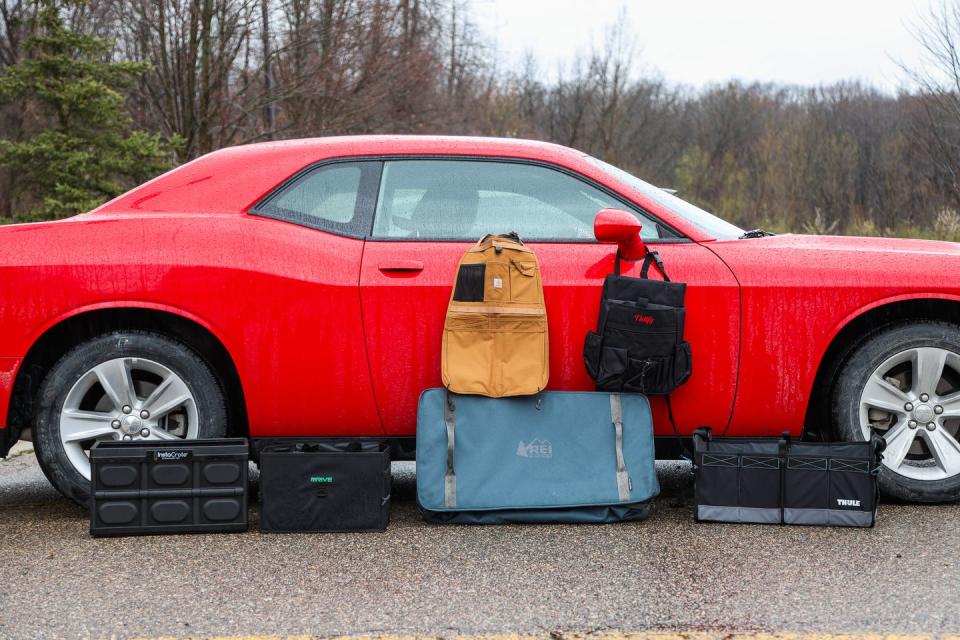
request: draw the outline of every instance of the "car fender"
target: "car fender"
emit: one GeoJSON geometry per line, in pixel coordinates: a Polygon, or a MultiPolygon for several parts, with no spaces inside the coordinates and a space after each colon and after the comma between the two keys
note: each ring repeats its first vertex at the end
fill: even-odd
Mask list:
{"type": "Polygon", "coordinates": [[[819,355],[820,362],[841,331],[853,321],[874,309],[899,302],[914,300],[926,300],[933,299],[960,302],[960,296],[938,292],[913,292],[908,294],[904,294],[880,298],[862,306],[851,312],[840,321],[834,325],[819,355]]]}
{"type": "MultiPolygon", "coordinates": [[[[25,343],[29,346],[20,357],[10,358],[0,358],[0,457],[4,457],[17,438],[19,430],[9,423],[13,392],[23,364],[41,339],[50,331],[62,323],[91,312],[107,310],[143,310],[160,311],[193,323],[204,329],[223,346],[229,356],[232,357],[223,335],[212,323],[196,314],[172,305],[133,299],[125,299],[80,306],[61,313],[48,319],[26,337],[25,343]]],[[[243,387],[242,380],[239,386],[243,387]]]]}
{"type": "Polygon", "coordinates": [[[173,305],[133,299],[125,299],[123,300],[115,300],[76,307],[62,313],[49,319],[35,331],[28,335],[26,342],[32,348],[42,336],[46,334],[52,328],[69,319],[89,312],[105,310],[140,309],[166,312],[194,322],[208,331],[230,352],[223,335],[210,321],[182,308],[173,305]]]}
{"type": "Polygon", "coordinates": [[[819,347],[816,369],[809,374],[808,381],[807,401],[805,422],[809,427],[811,419],[815,422],[818,415],[824,417],[816,412],[826,411],[829,407],[829,402],[817,396],[827,391],[834,383],[834,375],[851,352],[865,336],[865,331],[854,337],[854,341],[840,338],[843,332],[872,311],[900,303],[931,301],[938,301],[960,303],[960,296],[941,292],[920,291],[878,298],[853,310],[834,325],[819,347]]]}

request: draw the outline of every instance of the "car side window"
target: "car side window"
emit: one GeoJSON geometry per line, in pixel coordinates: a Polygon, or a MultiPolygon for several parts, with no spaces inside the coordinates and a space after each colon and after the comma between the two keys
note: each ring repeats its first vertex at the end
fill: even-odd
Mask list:
{"type": "Polygon", "coordinates": [[[533,241],[594,240],[593,221],[598,210],[609,207],[625,209],[637,215],[643,225],[641,235],[646,241],[660,238],[656,222],[603,191],[582,180],[558,170],[538,165],[504,161],[458,160],[393,160],[384,163],[373,229],[373,238],[440,240],[475,240],[486,233],[518,232],[522,239],[533,241]]]}
{"type": "Polygon", "coordinates": [[[379,170],[379,162],[339,162],[316,167],[295,178],[256,206],[253,211],[255,213],[337,233],[359,237],[365,236],[369,229],[369,212],[365,211],[364,184],[373,181],[374,188],[379,170]]]}

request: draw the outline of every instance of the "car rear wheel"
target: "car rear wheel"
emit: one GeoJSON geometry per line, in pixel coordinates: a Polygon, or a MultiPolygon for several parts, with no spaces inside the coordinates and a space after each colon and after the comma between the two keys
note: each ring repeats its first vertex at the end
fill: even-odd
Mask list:
{"type": "Polygon", "coordinates": [[[925,502],[951,501],[960,498],[960,326],[936,322],[920,322],[892,327],[877,334],[855,350],[842,369],[834,393],[834,417],[838,433],[847,441],[866,440],[874,431],[887,441],[880,477],[880,486],[887,495],[907,500],[925,502]]]}
{"type": "Polygon", "coordinates": [[[46,476],[61,493],[83,505],[88,503],[90,474],[89,450],[97,440],[184,440],[223,436],[226,430],[226,414],[224,396],[214,375],[202,359],[185,345],[160,334],[127,331],[108,334],[92,339],[74,348],[52,368],[41,387],[33,438],[38,458],[46,476]]]}

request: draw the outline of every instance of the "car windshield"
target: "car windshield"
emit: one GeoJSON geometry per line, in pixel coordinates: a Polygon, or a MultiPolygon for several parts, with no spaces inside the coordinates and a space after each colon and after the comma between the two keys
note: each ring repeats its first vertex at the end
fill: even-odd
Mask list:
{"type": "Polygon", "coordinates": [[[634,176],[621,169],[590,156],[584,156],[587,160],[607,173],[635,189],[643,195],[690,221],[705,232],[720,240],[736,239],[744,235],[744,230],[704,210],[634,176]]]}

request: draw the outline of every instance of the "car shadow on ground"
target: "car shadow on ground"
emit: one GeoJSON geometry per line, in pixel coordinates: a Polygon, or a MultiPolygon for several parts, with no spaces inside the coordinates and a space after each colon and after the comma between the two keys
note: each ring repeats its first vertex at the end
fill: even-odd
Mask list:
{"type": "MultiPolygon", "coordinates": [[[[657,474],[661,492],[655,500],[660,508],[691,508],[694,488],[693,482],[692,465],[684,461],[659,461],[657,465],[657,474]]],[[[393,462],[392,467],[392,478],[391,501],[393,508],[411,503],[416,508],[416,466],[414,462],[393,462]]],[[[259,472],[251,464],[250,498],[251,504],[258,503],[259,493],[259,472]]]]}

